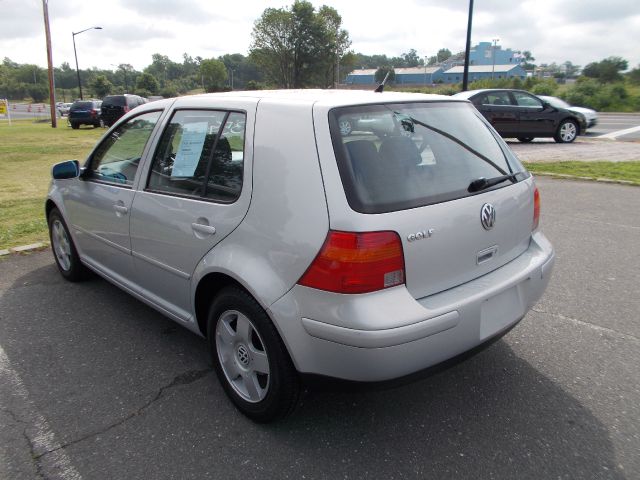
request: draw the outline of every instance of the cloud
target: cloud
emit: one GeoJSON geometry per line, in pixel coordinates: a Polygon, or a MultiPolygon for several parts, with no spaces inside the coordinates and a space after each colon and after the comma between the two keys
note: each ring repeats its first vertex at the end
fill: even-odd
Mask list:
{"type": "Polygon", "coordinates": [[[179,2],[172,0],[127,0],[119,2],[121,6],[134,12],[144,18],[157,18],[171,20],[177,22],[202,24],[214,21],[224,20],[224,17],[210,12],[202,6],[207,4],[196,0],[182,0],[179,2]]]}

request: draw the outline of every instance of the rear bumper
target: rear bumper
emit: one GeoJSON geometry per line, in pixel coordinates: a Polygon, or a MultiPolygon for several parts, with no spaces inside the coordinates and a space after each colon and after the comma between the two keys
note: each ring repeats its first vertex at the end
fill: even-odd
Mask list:
{"type": "Polygon", "coordinates": [[[372,382],[389,380],[413,374],[473,349],[516,324],[541,297],[548,283],[554,261],[554,251],[542,233],[536,232],[532,237],[528,250],[512,261],[488,274],[449,290],[417,300],[412,297],[403,286],[363,295],[338,295],[297,285],[271,306],[270,313],[286,344],[296,367],[301,373],[319,375],[354,381],[372,382]]]}

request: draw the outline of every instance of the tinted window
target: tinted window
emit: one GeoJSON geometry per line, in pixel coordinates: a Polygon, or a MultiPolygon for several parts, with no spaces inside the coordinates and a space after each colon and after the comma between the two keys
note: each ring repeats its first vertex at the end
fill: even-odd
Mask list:
{"type": "Polygon", "coordinates": [[[179,110],[173,116],[162,136],[154,157],[148,184],[148,188],[155,191],[192,196],[205,196],[214,200],[224,202],[231,202],[239,197],[242,186],[244,139],[245,115],[239,112],[179,110]]]}
{"type": "MultiPolygon", "coordinates": [[[[340,174],[350,206],[355,210],[364,213],[381,213],[438,203],[470,195],[467,189],[471,181],[483,177],[489,178],[524,169],[487,127],[478,112],[468,103],[447,102],[435,103],[395,104],[334,109],[330,114],[330,126],[340,174]],[[342,119],[352,119],[352,133],[344,136],[340,134],[339,123],[342,119]]],[[[494,188],[501,188],[509,184],[503,183],[494,188]]]]}
{"type": "Polygon", "coordinates": [[[503,106],[501,105],[511,105],[511,100],[508,92],[488,92],[483,99],[483,104],[503,106]]]}
{"type": "Polygon", "coordinates": [[[103,103],[105,105],[125,106],[126,104],[126,97],[122,96],[108,96],[104,98],[103,103]]]}
{"type": "Polygon", "coordinates": [[[542,108],[542,103],[536,98],[531,95],[527,94],[523,92],[513,92],[514,97],[518,106],[531,107],[538,107],[542,108]]]}
{"type": "Polygon", "coordinates": [[[131,186],[146,144],[156,124],[161,112],[150,112],[131,119],[116,129],[99,145],[92,158],[89,169],[93,179],[131,186]]]}
{"type": "Polygon", "coordinates": [[[93,102],[89,101],[78,101],[80,102],[76,102],[71,106],[71,110],[83,110],[92,109],[93,107],[93,102]]]}

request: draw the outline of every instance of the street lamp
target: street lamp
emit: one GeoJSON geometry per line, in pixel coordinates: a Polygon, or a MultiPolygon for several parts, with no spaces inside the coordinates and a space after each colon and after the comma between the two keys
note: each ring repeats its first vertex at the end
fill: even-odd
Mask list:
{"type": "Polygon", "coordinates": [[[492,39],[493,43],[492,50],[492,80],[494,79],[495,63],[495,52],[497,44],[497,42],[501,39],[497,38],[493,38],[495,39],[492,39]]]}
{"type": "Polygon", "coordinates": [[[76,66],[77,76],[79,91],[80,99],[83,100],[81,81],[78,64],[77,54],[75,40],[75,36],[86,31],[94,29],[100,30],[103,27],[95,26],[76,32],[72,32],[72,37],[73,41],[74,51],[76,66]]]}

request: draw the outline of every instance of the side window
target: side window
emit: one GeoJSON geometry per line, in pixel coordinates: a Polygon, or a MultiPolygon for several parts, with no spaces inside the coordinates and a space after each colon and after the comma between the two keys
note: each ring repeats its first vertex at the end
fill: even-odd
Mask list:
{"type": "Polygon", "coordinates": [[[240,196],[242,184],[245,115],[241,113],[219,111],[177,110],[162,136],[155,154],[148,183],[148,189],[152,191],[199,197],[205,196],[214,200],[224,202],[232,202],[240,196]]]}
{"type": "Polygon", "coordinates": [[[536,98],[532,96],[525,93],[519,92],[514,92],[513,94],[515,98],[516,102],[518,106],[529,107],[538,107],[542,108],[543,106],[541,102],[536,98]]]}
{"type": "Polygon", "coordinates": [[[101,181],[131,186],[133,182],[145,146],[161,114],[160,110],[143,114],[131,119],[112,132],[99,146],[92,157],[89,167],[91,178],[101,181]]]}
{"type": "Polygon", "coordinates": [[[242,187],[244,156],[245,114],[231,111],[224,126],[213,156],[207,180],[205,195],[214,200],[225,202],[235,201],[240,195],[242,187]]]}
{"type": "Polygon", "coordinates": [[[511,101],[508,92],[490,92],[486,94],[484,104],[502,106],[511,106],[511,101]]]}

